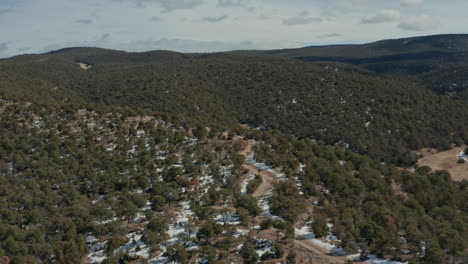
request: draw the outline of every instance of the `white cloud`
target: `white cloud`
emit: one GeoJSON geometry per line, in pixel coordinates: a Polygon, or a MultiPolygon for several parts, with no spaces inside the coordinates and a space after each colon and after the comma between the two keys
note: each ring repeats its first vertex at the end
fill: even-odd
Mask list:
{"type": "Polygon", "coordinates": [[[201,20],[203,22],[215,23],[223,21],[229,18],[229,16],[227,15],[222,15],[224,16],[214,17],[206,17],[201,20]]]}
{"type": "Polygon", "coordinates": [[[401,0],[401,2],[400,2],[402,6],[409,7],[416,7],[422,5],[423,1],[424,0],[401,0]]]}
{"type": "Polygon", "coordinates": [[[397,21],[400,19],[401,15],[400,11],[396,10],[388,9],[386,9],[381,11],[376,14],[369,16],[361,20],[361,24],[376,24],[392,22],[397,21]]]}
{"type": "Polygon", "coordinates": [[[297,16],[288,18],[283,20],[282,23],[285,25],[301,25],[313,23],[318,23],[323,21],[323,19],[319,17],[314,17],[310,16],[310,13],[306,10],[302,10],[304,11],[299,12],[297,16]]]}
{"type": "Polygon", "coordinates": [[[438,22],[435,19],[428,15],[417,15],[419,16],[409,17],[403,20],[398,26],[400,29],[410,31],[421,31],[433,29],[438,26],[438,22]]]}

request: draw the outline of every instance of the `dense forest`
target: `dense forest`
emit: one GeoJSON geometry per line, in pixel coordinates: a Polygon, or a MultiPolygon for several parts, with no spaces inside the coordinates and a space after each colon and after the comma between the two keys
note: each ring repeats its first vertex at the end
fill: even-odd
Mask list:
{"type": "Polygon", "coordinates": [[[304,61],[328,61],[341,62],[360,66],[380,75],[397,76],[407,78],[419,82],[438,94],[446,95],[454,99],[468,100],[468,77],[467,73],[468,51],[468,34],[449,34],[378,41],[371,43],[359,45],[338,45],[311,47],[296,49],[265,51],[237,51],[231,53],[243,55],[271,55],[292,58],[304,61]]]}
{"type": "Polygon", "coordinates": [[[452,144],[461,145],[468,140],[467,102],[436,95],[429,91],[421,83],[398,77],[379,76],[363,68],[332,62],[303,62],[292,59],[267,56],[252,56],[221,54],[183,54],[159,51],[143,53],[132,53],[84,48],[75,48],[42,55],[24,55],[0,62],[0,94],[7,99],[25,99],[33,102],[63,104],[84,103],[111,106],[139,107],[172,114],[179,114],[210,123],[238,124],[243,123],[256,127],[274,129],[303,138],[311,138],[330,144],[339,144],[359,153],[369,155],[384,162],[407,166],[413,165],[417,159],[410,151],[425,147],[432,147],[442,150],[449,149],[452,144]],[[80,69],[77,62],[93,65],[89,70],[80,69]]]}

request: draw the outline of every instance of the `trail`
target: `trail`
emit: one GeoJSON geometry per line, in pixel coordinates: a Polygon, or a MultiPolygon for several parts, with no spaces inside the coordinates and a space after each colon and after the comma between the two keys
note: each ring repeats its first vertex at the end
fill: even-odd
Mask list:
{"type": "MultiPolygon", "coordinates": [[[[252,160],[254,141],[245,141],[245,148],[238,153],[244,156],[246,160],[242,167],[249,171],[246,175],[251,173],[262,176],[262,183],[253,194],[254,197],[258,199],[262,209],[269,206],[263,204],[272,193],[274,185],[278,183],[281,177],[281,176],[265,166],[259,166],[252,160]]],[[[318,264],[327,263],[344,263],[345,257],[343,256],[332,256],[329,249],[320,246],[303,236],[297,236],[294,242],[294,246],[298,254],[299,263],[314,263],[318,264]]],[[[264,212],[263,217],[273,217],[269,215],[264,212]]]]}
{"type": "Polygon", "coordinates": [[[340,264],[345,263],[345,257],[341,257],[328,255],[329,251],[301,237],[298,237],[294,242],[294,246],[297,252],[303,252],[298,258],[298,263],[330,264],[340,264]]]}
{"type": "Polygon", "coordinates": [[[253,194],[254,197],[257,198],[267,195],[273,188],[274,184],[278,183],[278,180],[274,173],[260,168],[256,166],[252,163],[248,161],[248,157],[252,155],[253,151],[252,149],[255,143],[251,141],[243,141],[246,142],[246,146],[243,150],[238,153],[242,155],[246,158],[246,162],[241,166],[249,172],[246,174],[254,174],[262,176],[262,183],[253,194]]]}

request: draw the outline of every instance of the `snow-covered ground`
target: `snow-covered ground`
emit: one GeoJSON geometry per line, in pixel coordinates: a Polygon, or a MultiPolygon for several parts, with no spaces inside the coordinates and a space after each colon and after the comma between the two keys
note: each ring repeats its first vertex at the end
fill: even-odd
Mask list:
{"type": "Polygon", "coordinates": [[[255,179],[255,175],[251,173],[249,173],[246,179],[243,180],[241,187],[241,193],[242,195],[246,195],[247,193],[247,187],[250,182],[255,179]]]}
{"type": "Polygon", "coordinates": [[[378,256],[372,255],[368,255],[369,259],[369,260],[366,261],[366,263],[373,264],[406,264],[409,262],[390,261],[392,260],[383,260],[376,257],[378,256]]]}
{"type": "Polygon", "coordinates": [[[311,232],[309,227],[311,223],[312,222],[307,222],[301,229],[295,228],[295,232],[297,236],[303,237],[305,239],[310,241],[318,246],[319,246],[327,250],[331,253],[337,255],[343,256],[347,254],[346,253],[342,248],[332,244],[316,238],[315,233],[311,232]]]}
{"type": "Polygon", "coordinates": [[[240,225],[240,220],[239,216],[233,213],[228,212],[226,213],[220,214],[215,217],[215,221],[220,224],[233,225],[240,225]]]}
{"type": "Polygon", "coordinates": [[[180,210],[177,214],[176,221],[172,224],[167,232],[167,234],[172,238],[167,241],[170,243],[175,243],[177,239],[177,236],[183,233],[188,233],[186,229],[186,225],[188,224],[189,220],[190,217],[194,215],[193,211],[190,209],[190,205],[188,201],[183,201],[179,204],[182,206],[182,210],[180,210]]]}
{"type": "Polygon", "coordinates": [[[459,157],[463,159],[467,162],[468,162],[468,154],[467,156],[464,152],[464,150],[462,151],[458,154],[458,158],[459,157]]]}
{"type": "Polygon", "coordinates": [[[114,251],[114,254],[128,252],[129,256],[140,256],[146,259],[150,257],[150,250],[151,250],[149,246],[143,243],[141,239],[143,235],[143,230],[137,230],[137,231],[129,233],[125,236],[129,239],[129,242],[123,246],[118,249],[114,251]]]}
{"type": "Polygon", "coordinates": [[[267,193],[259,197],[258,202],[259,207],[263,210],[262,211],[261,215],[266,218],[269,218],[273,220],[277,220],[284,221],[281,217],[273,215],[271,212],[270,208],[269,201],[273,194],[273,189],[270,189],[267,193]]]}
{"type": "Polygon", "coordinates": [[[258,255],[260,257],[267,252],[272,252],[272,248],[275,243],[274,241],[265,239],[258,239],[258,237],[255,241],[256,252],[258,255]]]}
{"type": "MultiPolygon", "coordinates": [[[[175,222],[171,225],[170,225],[169,229],[166,233],[171,237],[162,245],[161,244],[161,249],[160,254],[156,257],[148,261],[148,263],[153,264],[169,264],[173,262],[168,262],[168,257],[163,256],[167,249],[167,247],[176,243],[179,235],[185,233],[190,235],[194,235],[189,233],[186,227],[190,220],[190,217],[194,215],[193,211],[190,209],[190,205],[188,201],[183,201],[179,204],[183,207],[177,214],[175,222]]],[[[197,245],[189,245],[192,247],[197,247],[197,245]]]]}
{"type": "Polygon", "coordinates": [[[298,189],[300,195],[304,195],[303,189],[302,188],[303,186],[301,180],[300,181],[299,177],[295,176],[297,177],[294,177],[294,180],[296,184],[296,186],[298,189]]]}
{"type": "Polygon", "coordinates": [[[88,253],[89,263],[92,263],[90,264],[102,263],[107,257],[105,250],[107,243],[107,241],[102,242],[97,238],[91,235],[87,235],[89,236],[86,239],[86,243],[89,249],[89,255],[88,253]]]}
{"type": "MultiPolygon", "coordinates": [[[[310,241],[316,245],[325,249],[329,251],[332,255],[346,256],[357,261],[359,258],[359,254],[355,254],[351,255],[348,254],[340,247],[316,238],[314,233],[310,231],[309,225],[310,227],[311,222],[307,222],[302,228],[295,228],[296,235],[310,241]]],[[[407,264],[407,262],[401,262],[397,261],[385,260],[377,258],[377,256],[373,255],[368,255],[368,259],[365,263],[374,264],[407,264]]],[[[336,239],[336,237],[329,235],[326,240],[330,241],[330,238],[336,242],[340,241],[336,239]]],[[[333,226],[327,225],[329,229],[333,226]]]]}
{"type": "Polygon", "coordinates": [[[255,153],[253,152],[251,152],[248,156],[246,160],[247,163],[252,165],[262,170],[267,171],[272,173],[281,181],[285,180],[286,179],[286,175],[283,173],[279,173],[271,167],[267,165],[264,163],[257,162],[254,157],[255,153]]]}
{"type": "MultiPolygon", "coordinates": [[[[261,209],[262,209],[262,213],[261,215],[266,218],[269,218],[275,220],[279,220],[284,221],[281,217],[272,215],[270,208],[269,201],[273,194],[273,188],[270,188],[266,193],[258,198],[258,204],[261,209]]],[[[271,167],[267,165],[264,163],[260,163],[255,160],[255,152],[253,151],[247,156],[246,163],[247,163],[252,165],[262,170],[264,170],[273,173],[275,176],[279,181],[283,181],[286,179],[286,175],[283,173],[279,173],[271,167]]]]}
{"type": "Polygon", "coordinates": [[[234,234],[232,236],[236,238],[238,238],[245,235],[249,233],[249,230],[242,229],[238,228],[236,228],[236,230],[234,234]]]}

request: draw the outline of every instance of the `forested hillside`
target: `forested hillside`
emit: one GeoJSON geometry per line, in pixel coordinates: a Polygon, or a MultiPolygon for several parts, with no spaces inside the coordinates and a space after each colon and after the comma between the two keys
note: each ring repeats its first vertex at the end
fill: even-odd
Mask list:
{"type": "Polygon", "coordinates": [[[468,58],[468,34],[458,35],[440,35],[379,41],[360,45],[339,45],[310,47],[288,50],[260,51],[241,51],[233,53],[244,55],[270,55],[286,57],[307,61],[331,61],[347,63],[363,67],[378,74],[405,77],[419,82],[439,94],[449,95],[453,99],[468,100],[468,76],[467,72],[468,58]]]}
{"type": "Polygon", "coordinates": [[[0,263],[181,263],[343,263],[344,259],[357,261],[387,259],[410,260],[414,263],[441,263],[460,259],[467,252],[467,182],[452,182],[447,172],[432,172],[426,167],[409,172],[335,146],[318,144],[309,139],[299,139],[271,130],[262,131],[241,126],[209,127],[179,118],[168,120],[165,115],[149,111],[138,113],[124,109],[84,108],[76,106],[48,106],[27,102],[0,101],[0,263]]]}
{"type": "Polygon", "coordinates": [[[381,77],[366,69],[339,63],[314,63],[268,56],[251,56],[224,54],[183,54],[160,51],[141,53],[134,53],[84,48],[72,48],[41,55],[26,55],[0,61],[0,93],[5,99],[28,100],[38,103],[69,104],[87,103],[100,105],[145,108],[175,115],[179,114],[210,123],[236,124],[245,123],[251,126],[275,129],[302,138],[311,138],[331,144],[339,144],[348,149],[377,158],[385,162],[408,166],[413,165],[417,158],[409,151],[424,147],[447,149],[453,144],[463,144],[468,139],[467,102],[449,99],[429,92],[423,85],[401,78],[381,77]],[[80,68],[79,63],[90,65],[89,69],[80,68]]]}

